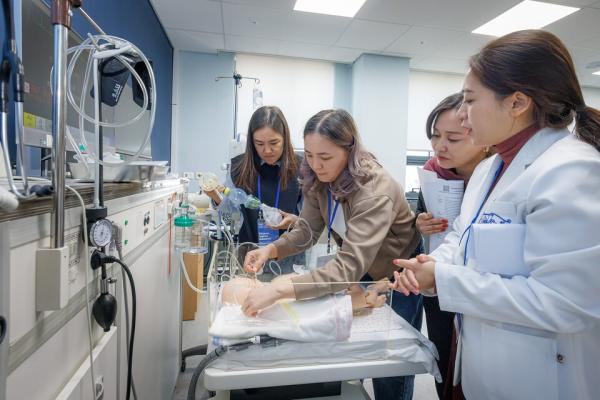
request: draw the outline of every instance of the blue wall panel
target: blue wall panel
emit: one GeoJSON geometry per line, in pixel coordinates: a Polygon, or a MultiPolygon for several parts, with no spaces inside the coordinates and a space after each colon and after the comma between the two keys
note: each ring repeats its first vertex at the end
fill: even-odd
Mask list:
{"type": "MultiPolygon", "coordinates": [[[[171,160],[172,85],[173,77],[173,48],[149,1],[145,0],[84,0],[83,7],[86,11],[107,34],[118,36],[128,40],[140,48],[153,63],[157,86],[157,108],[156,119],[151,141],[153,160],[171,160]]],[[[97,33],[76,9],[73,18],[73,30],[84,38],[88,32],[97,33]]],[[[11,157],[14,163],[15,157],[15,144],[12,121],[14,117],[12,113],[13,108],[12,101],[9,107],[10,117],[9,138],[11,157]]],[[[39,173],[39,149],[31,149],[28,155],[33,173],[39,173]]],[[[0,17],[0,44],[4,39],[4,20],[0,17]]],[[[45,1],[48,5],[51,1],[45,1]]]]}
{"type": "MultiPolygon", "coordinates": [[[[173,59],[173,48],[149,1],[145,0],[84,0],[83,8],[107,34],[124,38],[139,47],[153,63],[157,86],[157,108],[156,119],[151,142],[153,160],[170,160],[171,152],[171,126],[172,114],[171,109],[172,97],[173,59]]],[[[83,37],[89,32],[96,33],[78,11],[74,11],[73,29],[83,37]]]]}

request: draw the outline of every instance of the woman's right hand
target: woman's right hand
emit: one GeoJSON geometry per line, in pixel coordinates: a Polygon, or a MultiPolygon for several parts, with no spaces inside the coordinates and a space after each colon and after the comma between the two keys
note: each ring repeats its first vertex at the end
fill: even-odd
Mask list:
{"type": "Polygon", "coordinates": [[[204,191],[204,193],[208,196],[214,201],[216,205],[219,205],[221,201],[221,196],[220,198],[219,193],[223,193],[223,192],[225,188],[223,185],[219,185],[218,187],[213,190],[209,191],[204,191]]]}
{"type": "Polygon", "coordinates": [[[266,262],[271,258],[276,258],[276,251],[275,247],[271,244],[267,245],[267,246],[250,251],[246,254],[244,262],[244,270],[249,273],[256,273],[261,270],[266,262]]]}
{"type": "Polygon", "coordinates": [[[430,213],[421,213],[417,216],[416,223],[416,227],[419,232],[424,235],[429,235],[443,232],[447,230],[448,226],[448,220],[443,218],[433,218],[433,215],[430,213]]]}

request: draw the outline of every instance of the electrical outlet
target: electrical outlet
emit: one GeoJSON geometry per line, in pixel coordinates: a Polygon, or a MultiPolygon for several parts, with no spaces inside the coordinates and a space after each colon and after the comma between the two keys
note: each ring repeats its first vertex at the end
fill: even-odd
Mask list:
{"type": "Polygon", "coordinates": [[[192,180],[190,179],[194,179],[195,175],[194,172],[183,172],[183,177],[192,180]]]}
{"type": "Polygon", "coordinates": [[[95,387],[95,391],[96,395],[95,400],[103,400],[104,396],[104,385],[103,376],[100,376],[96,378],[95,387]]]}

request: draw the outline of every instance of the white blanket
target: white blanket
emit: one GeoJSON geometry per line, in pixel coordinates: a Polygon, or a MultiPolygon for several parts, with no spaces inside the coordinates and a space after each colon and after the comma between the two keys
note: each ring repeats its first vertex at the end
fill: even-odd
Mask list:
{"type": "Polygon", "coordinates": [[[337,294],[314,299],[297,301],[291,300],[281,301],[266,309],[261,311],[257,317],[247,317],[242,313],[240,305],[223,305],[217,313],[213,323],[209,330],[210,336],[228,339],[240,339],[253,337],[259,335],[268,335],[272,337],[303,342],[324,342],[343,341],[349,338],[352,325],[352,305],[350,296],[337,294]]]}

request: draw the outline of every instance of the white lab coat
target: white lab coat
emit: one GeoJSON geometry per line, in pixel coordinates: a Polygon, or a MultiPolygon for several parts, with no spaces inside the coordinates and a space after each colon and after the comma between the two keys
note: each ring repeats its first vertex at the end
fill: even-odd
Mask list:
{"type": "Polygon", "coordinates": [[[592,400],[600,397],[600,222],[600,154],[591,146],[574,138],[568,131],[545,128],[532,137],[519,152],[497,184],[480,213],[495,213],[516,223],[526,224],[523,254],[524,264],[530,269],[529,276],[504,277],[493,273],[482,273],[475,270],[477,260],[469,259],[464,268],[465,240],[459,239],[472,220],[490,186],[493,176],[501,161],[498,154],[484,161],[474,171],[463,200],[461,211],[445,241],[432,255],[437,260],[435,273],[437,292],[441,309],[464,314],[456,366],[461,375],[463,390],[467,399],[495,399],[592,400]]]}

